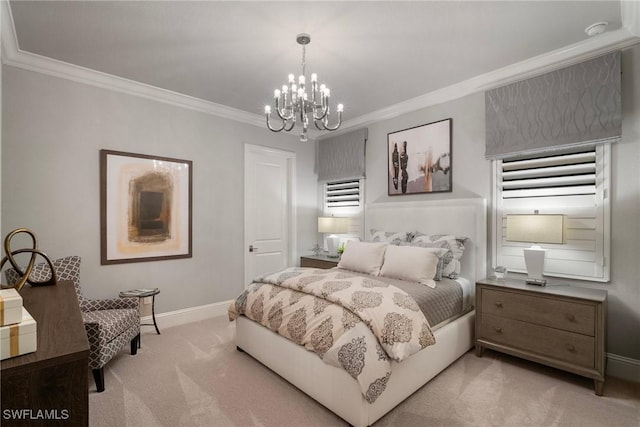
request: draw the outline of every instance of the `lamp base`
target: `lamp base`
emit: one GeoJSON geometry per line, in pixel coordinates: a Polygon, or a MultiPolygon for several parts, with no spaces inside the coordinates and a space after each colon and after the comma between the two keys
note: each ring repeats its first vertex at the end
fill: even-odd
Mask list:
{"type": "Polygon", "coordinates": [[[546,250],[534,245],[534,246],[523,250],[524,253],[525,263],[528,275],[526,282],[528,284],[540,286],[545,286],[547,280],[543,279],[544,263],[546,250]]]}
{"type": "Polygon", "coordinates": [[[545,279],[527,278],[525,282],[526,284],[533,285],[542,286],[546,286],[547,281],[545,279]]]}
{"type": "Polygon", "coordinates": [[[331,236],[326,237],[327,247],[328,252],[327,256],[331,258],[336,258],[339,256],[337,252],[339,242],[339,238],[338,237],[334,235],[329,235],[331,236]]]}

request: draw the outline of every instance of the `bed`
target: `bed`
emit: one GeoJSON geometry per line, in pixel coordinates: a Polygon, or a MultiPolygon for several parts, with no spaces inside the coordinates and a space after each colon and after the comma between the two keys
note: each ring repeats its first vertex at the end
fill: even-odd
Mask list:
{"type": "MultiPolygon", "coordinates": [[[[238,349],[247,353],[275,372],[352,425],[357,427],[371,425],[473,347],[474,313],[472,309],[434,330],[435,344],[426,347],[400,362],[391,361],[391,371],[385,390],[371,404],[367,401],[358,382],[344,370],[327,364],[316,354],[244,316],[236,317],[236,344],[238,349]]],[[[389,230],[411,232],[416,230],[426,234],[453,234],[468,237],[460,266],[459,282],[464,285],[467,301],[473,301],[474,281],[485,276],[486,268],[486,203],[483,198],[368,204],[365,210],[365,229],[389,230]]]]}

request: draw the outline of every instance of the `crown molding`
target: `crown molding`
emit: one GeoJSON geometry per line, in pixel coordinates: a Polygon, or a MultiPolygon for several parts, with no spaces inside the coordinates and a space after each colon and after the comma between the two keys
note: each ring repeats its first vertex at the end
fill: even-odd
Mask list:
{"type": "MultiPolygon", "coordinates": [[[[333,134],[342,133],[383,120],[389,119],[421,109],[458,99],[471,94],[484,91],[538,75],[587,60],[612,51],[626,48],[636,44],[640,43],[640,36],[636,36],[625,27],[615,31],[607,32],[578,43],[531,58],[469,79],[428,93],[411,99],[344,122],[339,131],[333,134]]],[[[640,7],[636,10],[640,13],[640,7]]]]}
{"type": "MultiPolygon", "coordinates": [[[[310,132],[310,140],[322,139],[344,133],[353,129],[463,97],[574,64],[614,50],[621,49],[640,43],[640,0],[621,2],[623,27],[588,39],[466,80],[419,96],[397,104],[345,121],[338,131],[322,135],[318,132],[310,132]]],[[[264,128],[264,120],[263,116],[149,85],[20,50],[17,39],[9,2],[5,0],[0,0],[2,59],[4,64],[131,95],[236,121],[264,128]]]]}

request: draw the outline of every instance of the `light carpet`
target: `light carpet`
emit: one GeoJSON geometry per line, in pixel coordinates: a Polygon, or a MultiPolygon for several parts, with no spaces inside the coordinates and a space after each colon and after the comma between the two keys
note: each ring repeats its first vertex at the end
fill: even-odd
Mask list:
{"type": "MultiPolygon", "coordinates": [[[[142,347],[134,357],[124,349],[105,368],[106,391],[98,394],[91,379],[89,397],[91,427],[119,426],[250,426],[260,427],[283,426],[346,426],[345,422],[249,356],[236,350],[234,341],[235,324],[222,317],[165,329],[160,336],[145,330],[142,337],[142,347]]],[[[487,350],[481,359],[469,351],[435,378],[378,421],[373,426],[533,426],[603,426],[640,427],[640,384],[607,377],[602,398],[594,394],[591,380],[487,350]]]]}

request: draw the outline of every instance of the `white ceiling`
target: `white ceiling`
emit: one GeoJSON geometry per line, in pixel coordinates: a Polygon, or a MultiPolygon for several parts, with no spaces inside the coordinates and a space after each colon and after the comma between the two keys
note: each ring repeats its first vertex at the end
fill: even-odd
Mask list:
{"type": "Polygon", "coordinates": [[[14,1],[10,2],[19,49],[260,115],[266,103],[271,103],[273,90],[285,83],[288,73],[300,74],[301,48],[295,41],[297,33],[306,32],[313,38],[307,49],[307,79],[312,71],[331,88],[333,101],[345,104],[345,119],[353,119],[498,69],[587,40],[584,28],[597,21],[609,21],[608,31],[622,26],[620,1],[569,1],[371,2],[367,1],[335,2],[291,2],[83,1],[14,1]]]}

